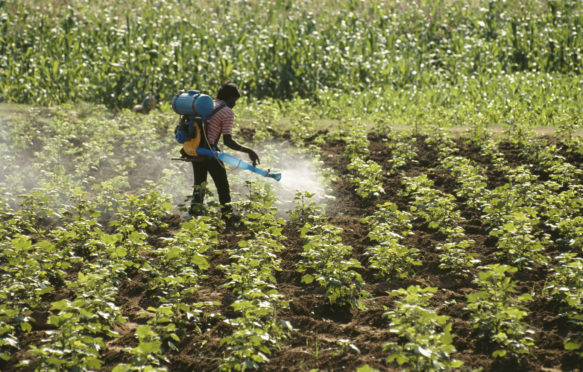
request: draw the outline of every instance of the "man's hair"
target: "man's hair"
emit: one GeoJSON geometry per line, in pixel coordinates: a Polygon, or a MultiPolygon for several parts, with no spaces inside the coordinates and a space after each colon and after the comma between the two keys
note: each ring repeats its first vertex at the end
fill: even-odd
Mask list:
{"type": "Polygon", "coordinates": [[[241,97],[241,94],[236,84],[230,81],[225,81],[219,89],[217,94],[217,98],[223,100],[225,100],[231,98],[237,98],[241,97]]]}

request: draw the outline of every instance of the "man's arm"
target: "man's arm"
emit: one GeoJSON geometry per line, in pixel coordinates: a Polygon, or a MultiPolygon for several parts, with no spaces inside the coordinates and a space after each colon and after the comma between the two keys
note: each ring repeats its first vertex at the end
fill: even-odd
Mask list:
{"type": "Polygon", "coordinates": [[[228,147],[236,151],[239,151],[244,152],[248,154],[250,159],[253,163],[253,165],[260,163],[259,159],[256,153],[251,149],[241,145],[234,140],[230,134],[224,134],[223,137],[224,144],[228,147]]]}

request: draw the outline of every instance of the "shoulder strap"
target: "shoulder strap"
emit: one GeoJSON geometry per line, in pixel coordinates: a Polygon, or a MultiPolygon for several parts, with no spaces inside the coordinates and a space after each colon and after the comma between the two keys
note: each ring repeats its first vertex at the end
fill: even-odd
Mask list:
{"type": "MultiPolygon", "coordinates": [[[[203,129],[204,133],[204,136],[206,141],[209,146],[209,148],[217,145],[216,143],[212,144],[208,143],[207,131],[209,123],[210,118],[216,114],[218,112],[225,107],[226,107],[226,103],[222,102],[219,106],[215,108],[211,114],[207,116],[207,117],[204,121],[203,129]]],[[[220,139],[220,134],[219,137],[220,139]]],[[[217,140],[218,142],[218,137],[217,140]]]]}
{"type": "Polygon", "coordinates": [[[206,121],[207,121],[218,112],[225,107],[226,107],[226,103],[224,102],[222,102],[219,106],[214,109],[210,115],[209,114],[205,120],[206,121]]]}

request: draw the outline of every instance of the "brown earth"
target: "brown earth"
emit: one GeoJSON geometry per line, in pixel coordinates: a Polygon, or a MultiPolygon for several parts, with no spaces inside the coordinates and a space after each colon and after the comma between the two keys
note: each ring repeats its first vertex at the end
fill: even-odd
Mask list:
{"type": "MultiPolygon", "coordinates": [[[[471,325],[470,313],[466,309],[466,295],[477,288],[468,277],[451,274],[440,269],[436,246],[446,238],[429,228],[424,221],[413,220],[413,235],[405,239],[405,244],[420,250],[423,263],[410,278],[386,281],[378,278],[373,270],[367,268],[366,248],[374,244],[367,238],[368,228],[359,219],[373,213],[377,204],[389,201],[396,203],[401,210],[407,210],[409,200],[399,194],[403,177],[426,173],[435,183],[435,187],[450,194],[457,186],[454,178],[445,171],[438,168],[436,151],[424,143],[424,136],[417,139],[418,163],[408,167],[399,174],[388,174],[388,161],[391,154],[383,138],[370,136],[370,158],[384,165],[383,186],[386,192],[376,199],[363,200],[355,194],[347,172],[348,160],[342,157],[344,144],[339,141],[329,143],[323,147],[325,164],[338,172],[339,179],[332,187],[337,199],[325,209],[331,223],[344,229],[342,242],[353,247],[353,256],[364,265],[359,271],[367,284],[365,288],[372,296],[365,301],[366,310],[329,305],[317,284],[307,285],[301,283],[301,275],[296,269],[304,243],[299,232],[300,227],[289,222],[284,229],[286,249],[281,254],[281,271],[276,274],[278,289],[289,302],[289,308],[279,310],[279,318],[290,321],[294,329],[282,343],[280,349],[272,350],[270,361],[261,367],[261,371],[309,371],[315,368],[324,371],[353,370],[365,364],[383,371],[400,370],[398,365],[385,363],[388,353],[382,349],[385,343],[399,340],[388,332],[389,320],[382,315],[391,308],[395,300],[386,292],[411,285],[432,286],[438,288],[431,304],[439,314],[448,315],[453,324],[454,344],[457,350],[452,356],[465,362],[464,369],[481,368],[485,371],[505,371],[580,370],[583,360],[576,352],[563,350],[563,339],[576,328],[560,315],[561,305],[542,298],[540,292],[549,276],[548,269],[538,268],[513,274],[520,291],[535,291],[535,298],[528,306],[529,314],[526,321],[535,332],[536,347],[531,354],[518,360],[496,359],[491,356],[493,344],[479,338],[476,330],[471,325]],[[354,345],[358,350],[340,346],[339,340],[354,345]]],[[[220,344],[221,338],[232,332],[232,327],[218,316],[203,320],[200,330],[186,329],[176,351],[167,351],[170,371],[216,371],[228,350],[220,344]]],[[[149,306],[156,305],[145,273],[134,272],[120,287],[116,301],[129,321],[118,329],[122,337],[109,341],[102,355],[105,370],[110,370],[119,363],[131,361],[131,357],[124,349],[138,345],[134,333],[138,324],[145,324],[146,318],[141,314],[149,306]]],[[[220,285],[227,281],[218,266],[230,262],[226,249],[236,246],[245,228],[241,227],[220,234],[219,252],[210,257],[212,264],[192,301],[217,301],[215,312],[226,318],[236,317],[231,305],[235,296],[220,285]]],[[[488,236],[488,227],[480,220],[480,212],[457,201],[463,220],[459,221],[469,238],[477,242],[471,247],[483,264],[498,262],[494,255],[496,240],[488,236]]],[[[42,331],[51,327],[46,325],[46,316],[35,315],[34,331],[26,335],[20,335],[22,350],[40,342],[42,331]]],[[[175,215],[167,220],[168,229],[151,232],[149,242],[155,247],[159,245],[159,238],[172,235],[179,228],[180,220],[175,215]]],[[[510,142],[503,142],[500,148],[512,167],[526,161],[510,142]]],[[[460,138],[456,142],[462,156],[466,156],[483,165],[489,163],[460,138]]],[[[505,176],[487,171],[488,187],[492,189],[505,183],[505,176]]],[[[2,366],[2,370],[27,370],[15,367],[17,360],[25,357],[23,351],[2,366]]],[[[581,170],[582,158],[570,155],[568,159],[581,170]]],[[[549,252],[559,252],[561,247],[548,247],[549,252]]],[[[57,297],[68,297],[64,290],[57,297]]]]}

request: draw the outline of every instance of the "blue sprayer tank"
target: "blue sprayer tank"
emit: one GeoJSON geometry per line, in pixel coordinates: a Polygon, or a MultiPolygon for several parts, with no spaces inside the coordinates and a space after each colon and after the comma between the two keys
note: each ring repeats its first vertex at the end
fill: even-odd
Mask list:
{"type": "Polygon", "coordinates": [[[199,116],[204,119],[214,111],[214,101],[210,96],[203,94],[196,90],[190,90],[187,92],[182,91],[172,99],[172,107],[175,112],[181,115],[195,116],[199,116]]]}

